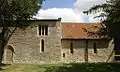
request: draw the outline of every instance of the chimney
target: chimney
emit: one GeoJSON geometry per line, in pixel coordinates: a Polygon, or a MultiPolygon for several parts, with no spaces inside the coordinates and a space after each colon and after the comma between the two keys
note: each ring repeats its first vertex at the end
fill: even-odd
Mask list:
{"type": "Polygon", "coordinates": [[[61,21],[62,18],[58,18],[58,21],[61,21]]]}

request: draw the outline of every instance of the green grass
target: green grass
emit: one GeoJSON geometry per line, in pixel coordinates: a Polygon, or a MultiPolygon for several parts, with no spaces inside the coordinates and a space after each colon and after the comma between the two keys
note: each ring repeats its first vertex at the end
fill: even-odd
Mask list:
{"type": "Polygon", "coordinates": [[[72,63],[70,64],[50,64],[52,65],[48,64],[44,65],[39,65],[25,64],[16,64],[5,66],[2,68],[4,69],[0,71],[3,72],[120,72],[120,63],[72,63]]]}

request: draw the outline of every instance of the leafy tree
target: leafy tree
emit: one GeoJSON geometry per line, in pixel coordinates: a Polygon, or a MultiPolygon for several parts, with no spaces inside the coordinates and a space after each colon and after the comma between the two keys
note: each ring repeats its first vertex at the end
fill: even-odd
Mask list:
{"type": "Polygon", "coordinates": [[[0,63],[2,63],[3,54],[4,52],[4,47],[8,44],[6,43],[10,40],[9,39],[14,32],[17,28],[24,28],[30,25],[26,23],[23,23],[24,21],[29,20],[33,17],[32,16],[36,14],[37,12],[41,7],[42,1],[44,0],[0,0],[0,27],[1,25],[0,29],[1,33],[0,31],[0,42],[2,45],[2,47],[0,47],[0,63]],[[14,29],[10,30],[12,29],[9,29],[10,26],[14,26],[14,29]]]}
{"type": "Polygon", "coordinates": [[[83,12],[83,13],[88,14],[96,13],[101,12],[98,16],[94,17],[97,18],[101,18],[101,25],[103,25],[103,28],[97,33],[100,34],[106,34],[113,38],[114,40],[114,44],[115,54],[120,54],[120,43],[119,45],[120,41],[120,30],[119,32],[120,28],[120,0],[108,0],[110,1],[106,1],[105,3],[98,5],[96,5],[92,7],[88,10],[83,12]]]}

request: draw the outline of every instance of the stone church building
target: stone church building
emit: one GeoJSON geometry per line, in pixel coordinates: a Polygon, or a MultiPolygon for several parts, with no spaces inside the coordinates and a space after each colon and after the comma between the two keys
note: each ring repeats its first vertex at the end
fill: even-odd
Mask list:
{"type": "Polygon", "coordinates": [[[83,23],[65,22],[61,22],[61,19],[59,18],[57,19],[48,19],[34,20],[30,20],[31,22],[32,23],[36,25],[37,26],[32,27],[28,27],[23,31],[19,29],[16,30],[11,37],[7,45],[4,50],[4,55],[3,62],[6,63],[28,63],[32,64],[51,63],[63,63],[82,62],[110,62],[113,60],[113,56],[111,56],[111,54],[113,50],[113,46],[112,42],[108,39],[101,38],[97,36],[89,36],[87,32],[84,30],[89,30],[96,31],[100,28],[97,27],[101,27],[101,25],[96,23],[83,23]]]}

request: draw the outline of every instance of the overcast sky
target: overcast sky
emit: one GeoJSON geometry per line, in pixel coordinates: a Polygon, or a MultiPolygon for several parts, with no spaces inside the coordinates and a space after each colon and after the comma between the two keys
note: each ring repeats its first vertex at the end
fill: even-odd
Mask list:
{"type": "Polygon", "coordinates": [[[42,19],[54,18],[58,18],[61,17],[63,22],[99,22],[99,20],[97,19],[93,19],[94,15],[90,15],[88,16],[82,13],[84,10],[87,10],[94,5],[99,4],[101,4],[105,2],[107,0],[47,0],[43,3],[42,7],[43,8],[39,10],[38,13],[35,17],[35,18],[42,19]]]}

